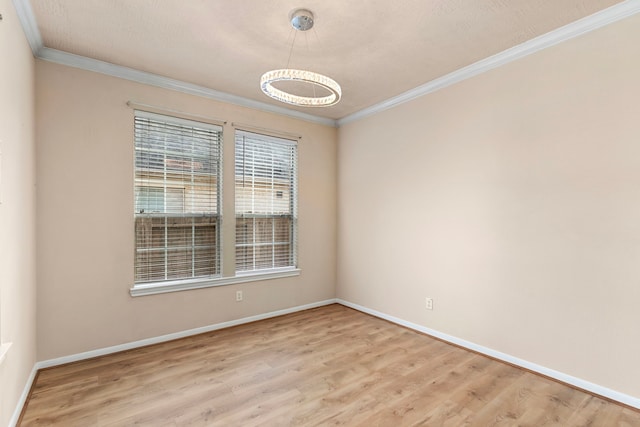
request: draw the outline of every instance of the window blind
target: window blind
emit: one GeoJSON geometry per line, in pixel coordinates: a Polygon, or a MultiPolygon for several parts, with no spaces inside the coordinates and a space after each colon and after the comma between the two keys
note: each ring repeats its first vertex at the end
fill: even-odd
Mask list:
{"type": "Polygon", "coordinates": [[[220,273],[220,245],[221,149],[222,127],[140,111],[136,111],[134,122],[135,160],[134,205],[135,227],[135,283],[143,283],[216,276],[220,273]]]}
{"type": "Polygon", "coordinates": [[[235,203],[236,225],[236,271],[240,272],[273,269],[297,266],[296,252],[297,240],[297,145],[295,141],[237,130],[235,141],[235,203]]]}

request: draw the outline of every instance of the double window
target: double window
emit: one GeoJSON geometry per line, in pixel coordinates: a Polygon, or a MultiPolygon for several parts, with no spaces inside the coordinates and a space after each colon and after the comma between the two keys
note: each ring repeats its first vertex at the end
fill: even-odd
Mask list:
{"type": "Polygon", "coordinates": [[[228,202],[227,210],[235,209],[235,252],[232,247],[225,252],[221,237],[223,204],[222,199],[222,128],[215,125],[144,112],[135,111],[135,176],[134,180],[135,254],[135,286],[147,287],[159,284],[207,281],[216,284],[226,278],[251,274],[270,273],[294,269],[297,265],[296,253],[297,215],[297,145],[295,141],[238,130],[235,136],[235,196],[232,207],[228,202]],[[235,272],[222,271],[222,253],[235,254],[235,272]]]}

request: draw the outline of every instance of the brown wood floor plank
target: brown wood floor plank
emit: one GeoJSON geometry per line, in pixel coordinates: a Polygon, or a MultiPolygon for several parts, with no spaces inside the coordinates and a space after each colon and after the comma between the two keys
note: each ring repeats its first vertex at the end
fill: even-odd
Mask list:
{"type": "Polygon", "coordinates": [[[574,389],[562,384],[339,305],[332,305],[248,324],[43,370],[39,374],[22,417],[22,426],[56,425],[61,426],[316,426],[336,425],[357,426],[536,426],[609,426],[640,427],[640,412],[574,389]]]}

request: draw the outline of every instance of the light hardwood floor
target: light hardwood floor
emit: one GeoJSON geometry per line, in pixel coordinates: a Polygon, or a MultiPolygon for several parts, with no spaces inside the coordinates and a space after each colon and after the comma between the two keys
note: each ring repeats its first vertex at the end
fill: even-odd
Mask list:
{"type": "Polygon", "coordinates": [[[49,425],[74,426],[175,426],[192,425],[215,426],[323,426],[328,425],[369,426],[640,426],[640,412],[609,402],[523,370],[502,363],[339,305],[331,305],[280,317],[44,370],[39,373],[22,418],[22,426],[49,425]]]}

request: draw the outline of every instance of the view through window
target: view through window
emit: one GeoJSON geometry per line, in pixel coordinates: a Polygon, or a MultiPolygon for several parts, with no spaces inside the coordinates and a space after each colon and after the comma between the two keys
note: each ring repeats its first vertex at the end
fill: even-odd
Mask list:
{"type": "Polygon", "coordinates": [[[134,205],[136,250],[135,265],[135,283],[142,283],[215,276],[220,274],[220,181],[222,128],[214,125],[136,111],[135,116],[135,201],[134,205]]]}
{"type": "Polygon", "coordinates": [[[297,145],[295,141],[243,131],[237,131],[235,142],[235,202],[236,224],[236,272],[244,272],[297,267],[296,250],[297,216],[297,145]]]}

